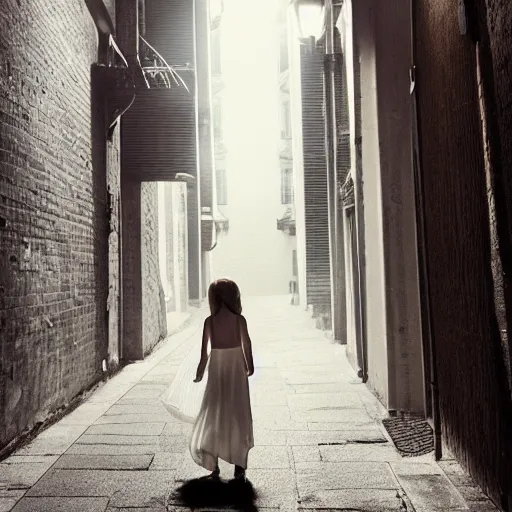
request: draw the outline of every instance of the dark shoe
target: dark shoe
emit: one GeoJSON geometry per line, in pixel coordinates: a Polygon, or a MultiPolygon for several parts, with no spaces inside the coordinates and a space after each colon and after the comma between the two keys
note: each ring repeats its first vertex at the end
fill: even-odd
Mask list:
{"type": "Polygon", "coordinates": [[[246,480],[245,469],[239,466],[235,466],[234,478],[238,481],[240,481],[245,482],[246,480]]]}
{"type": "Polygon", "coordinates": [[[218,466],[211,474],[205,477],[205,479],[212,480],[219,480],[220,478],[220,470],[218,466]]]}

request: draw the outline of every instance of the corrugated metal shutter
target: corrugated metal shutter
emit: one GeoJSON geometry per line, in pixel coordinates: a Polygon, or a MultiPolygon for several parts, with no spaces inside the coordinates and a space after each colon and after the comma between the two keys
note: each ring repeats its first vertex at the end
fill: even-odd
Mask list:
{"type": "Polygon", "coordinates": [[[145,0],[146,4],[145,13],[146,38],[151,45],[157,49],[170,65],[182,65],[187,63],[194,64],[194,1],[172,0],[145,0]]]}
{"type": "MultiPolygon", "coordinates": [[[[195,97],[195,77],[193,71],[180,71],[180,74],[187,84],[190,92],[183,88],[139,90],[132,106],[122,118],[122,131],[123,171],[143,181],[172,180],[177,172],[197,175],[197,129],[195,97]]],[[[145,38],[166,60],[171,65],[194,64],[194,3],[177,0],[145,0],[145,38]]]]}
{"type": "Polygon", "coordinates": [[[188,173],[196,177],[197,172],[196,124],[195,103],[192,80],[188,80],[192,92],[188,93],[184,88],[142,90],[138,93],[132,106],[123,117],[122,132],[123,171],[142,181],[159,181],[172,180],[177,172],[188,173]]]}
{"type": "Polygon", "coordinates": [[[330,290],[330,272],[329,249],[328,214],[324,119],[323,112],[323,53],[321,49],[312,53],[308,47],[301,47],[301,73],[302,95],[303,137],[306,246],[306,272],[307,302],[312,305],[319,306],[329,306],[331,301],[330,290]]]}

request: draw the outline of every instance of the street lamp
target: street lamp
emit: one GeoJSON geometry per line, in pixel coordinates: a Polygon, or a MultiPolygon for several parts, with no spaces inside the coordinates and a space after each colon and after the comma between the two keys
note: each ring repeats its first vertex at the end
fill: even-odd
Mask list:
{"type": "Polygon", "coordinates": [[[334,43],[335,23],[333,0],[291,0],[296,16],[299,34],[301,39],[309,39],[312,43],[312,47],[314,51],[316,40],[325,35],[325,50],[323,76],[324,81],[325,135],[327,186],[329,243],[332,325],[333,333],[335,341],[342,341],[343,330],[342,319],[344,315],[340,308],[342,302],[339,278],[340,256],[343,252],[339,246],[340,238],[339,200],[337,178],[337,130],[336,107],[336,78],[342,54],[336,52],[334,43]]]}
{"type": "Polygon", "coordinates": [[[311,47],[313,49],[317,40],[322,36],[325,26],[325,9],[323,0],[290,0],[294,7],[298,30],[301,39],[306,39],[310,41],[311,47]]]}

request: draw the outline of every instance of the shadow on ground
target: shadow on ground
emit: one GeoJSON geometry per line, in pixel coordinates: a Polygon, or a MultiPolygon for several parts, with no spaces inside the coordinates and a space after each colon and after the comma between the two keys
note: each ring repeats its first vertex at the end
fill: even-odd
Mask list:
{"type": "Polygon", "coordinates": [[[178,502],[182,505],[192,509],[205,508],[226,508],[237,509],[244,512],[258,512],[255,503],[258,495],[249,481],[240,481],[234,480],[228,481],[205,478],[200,478],[187,481],[180,487],[175,492],[171,497],[173,502],[178,502]]]}

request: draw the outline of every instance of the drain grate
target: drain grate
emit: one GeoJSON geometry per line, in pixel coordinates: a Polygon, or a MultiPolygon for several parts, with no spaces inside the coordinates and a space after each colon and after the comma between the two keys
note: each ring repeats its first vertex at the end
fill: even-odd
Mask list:
{"type": "Polygon", "coordinates": [[[433,431],[428,422],[423,419],[400,417],[388,418],[383,420],[383,424],[401,455],[407,457],[421,456],[431,452],[434,448],[434,444],[433,431]]]}

